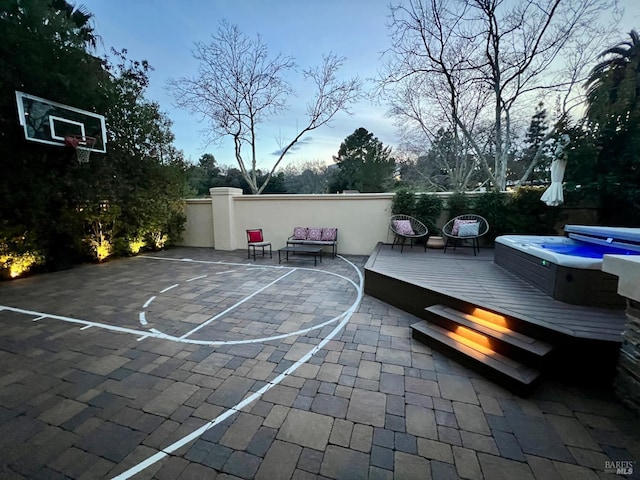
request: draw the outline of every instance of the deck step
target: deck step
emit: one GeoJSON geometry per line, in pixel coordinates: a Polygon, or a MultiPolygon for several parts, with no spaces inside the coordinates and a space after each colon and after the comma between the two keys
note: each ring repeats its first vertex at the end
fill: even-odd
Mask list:
{"type": "Polygon", "coordinates": [[[540,371],[507,357],[468,338],[442,327],[424,320],[411,325],[414,338],[418,338],[435,349],[445,353],[455,355],[457,360],[478,371],[489,378],[511,390],[524,394],[528,393],[537,380],[541,375],[540,371]]]}
{"type": "Polygon", "coordinates": [[[524,362],[538,366],[542,366],[555,346],[548,343],[523,334],[507,327],[508,320],[501,316],[490,312],[482,311],[473,315],[442,305],[433,305],[425,309],[430,321],[444,328],[455,332],[456,330],[463,331],[466,336],[470,338],[476,337],[480,342],[495,351],[524,362]]]}

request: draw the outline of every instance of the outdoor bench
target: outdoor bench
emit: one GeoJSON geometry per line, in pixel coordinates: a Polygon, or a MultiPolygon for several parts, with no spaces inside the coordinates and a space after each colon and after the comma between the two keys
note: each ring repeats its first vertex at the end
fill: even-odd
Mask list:
{"type": "Polygon", "coordinates": [[[327,246],[331,246],[332,256],[335,258],[337,251],[337,239],[338,229],[331,227],[295,227],[292,236],[287,239],[287,246],[292,245],[304,245],[327,246]]]}

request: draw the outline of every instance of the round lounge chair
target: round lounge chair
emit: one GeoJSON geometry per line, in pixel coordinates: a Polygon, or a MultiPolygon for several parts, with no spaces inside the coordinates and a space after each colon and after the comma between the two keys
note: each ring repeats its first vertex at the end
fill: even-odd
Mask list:
{"type": "Polygon", "coordinates": [[[450,220],[442,229],[442,234],[445,239],[444,253],[449,245],[453,245],[454,249],[460,244],[470,240],[472,245],[474,256],[479,252],[479,238],[487,233],[489,229],[488,222],[481,216],[473,214],[464,214],[456,217],[450,220]]]}
{"type": "MultiPolygon", "coordinates": [[[[401,214],[392,216],[389,223],[389,226],[394,235],[392,249],[398,242],[401,246],[401,253],[402,253],[406,240],[409,240],[411,248],[415,239],[426,237],[428,234],[428,229],[422,222],[410,216],[401,214]]],[[[426,250],[426,240],[425,242],[425,252],[426,250]]]]}

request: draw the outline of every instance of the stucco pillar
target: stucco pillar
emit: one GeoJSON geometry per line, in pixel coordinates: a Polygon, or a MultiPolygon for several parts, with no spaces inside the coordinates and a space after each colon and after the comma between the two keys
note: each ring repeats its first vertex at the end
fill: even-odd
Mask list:
{"type": "Polygon", "coordinates": [[[629,406],[640,412],[640,256],[630,256],[605,255],[603,262],[602,271],[619,276],[618,294],[627,298],[627,323],[624,330],[617,371],[617,375],[614,381],[614,388],[618,397],[629,406]]]}
{"type": "Polygon", "coordinates": [[[210,189],[210,193],[212,205],[214,248],[220,250],[234,250],[238,248],[239,240],[236,238],[235,231],[236,224],[234,202],[234,197],[243,195],[242,189],[229,187],[216,187],[210,189]]]}

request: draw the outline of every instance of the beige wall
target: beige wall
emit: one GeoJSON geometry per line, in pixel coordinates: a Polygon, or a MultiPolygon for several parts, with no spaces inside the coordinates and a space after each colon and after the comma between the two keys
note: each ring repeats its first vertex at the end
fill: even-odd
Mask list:
{"type": "Polygon", "coordinates": [[[202,247],[214,247],[213,216],[211,199],[206,198],[204,199],[189,199],[185,201],[185,213],[187,220],[180,244],[185,246],[202,247]]]}
{"type": "Polygon", "coordinates": [[[287,238],[293,234],[293,228],[297,226],[314,227],[338,227],[338,253],[357,255],[368,255],[379,241],[390,241],[388,234],[388,220],[391,215],[391,204],[394,194],[337,194],[315,195],[242,195],[241,190],[232,188],[213,188],[209,199],[186,199],[187,223],[180,246],[213,247],[222,250],[246,249],[246,229],[262,228],[266,239],[271,242],[274,249],[285,246],[287,238]]]}
{"type": "Polygon", "coordinates": [[[393,194],[327,194],[325,195],[275,195],[243,196],[235,198],[237,249],[246,247],[246,229],[255,228],[262,228],[266,239],[272,242],[273,248],[285,247],[287,238],[293,234],[294,227],[338,227],[338,253],[368,256],[379,241],[387,241],[388,220],[391,215],[391,205],[393,194]]]}
{"type": "MultiPolygon", "coordinates": [[[[266,239],[271,242],[274,250],[283,247],[296,226],[311,227],[338,227],[338,253],[355,255],[369,255],[378,242],[391,242],[388,225],[394,193],[364,194],[277,195],[243,195],[241,189],[226,187],[210,188],[211,198],[185,200],[187,221],[181,245],[188,246],[216,248],[220,250],[246,249],[246,229],[262,228],[266,239]]],[[[445,203],[452,193],[428,193],[440,196],[444,201],[445,207],[438,221],[440,228],[450,219],[445,203]]],[[[566,223],[577,223],[570,210],[562,207],[561,212],[562,226],[566,223]]],[[[473,198],[482,194],[470,192],[469,197],[473,198]]],[[[430,234],[440,235],[439,231],[430,234]]]]}

